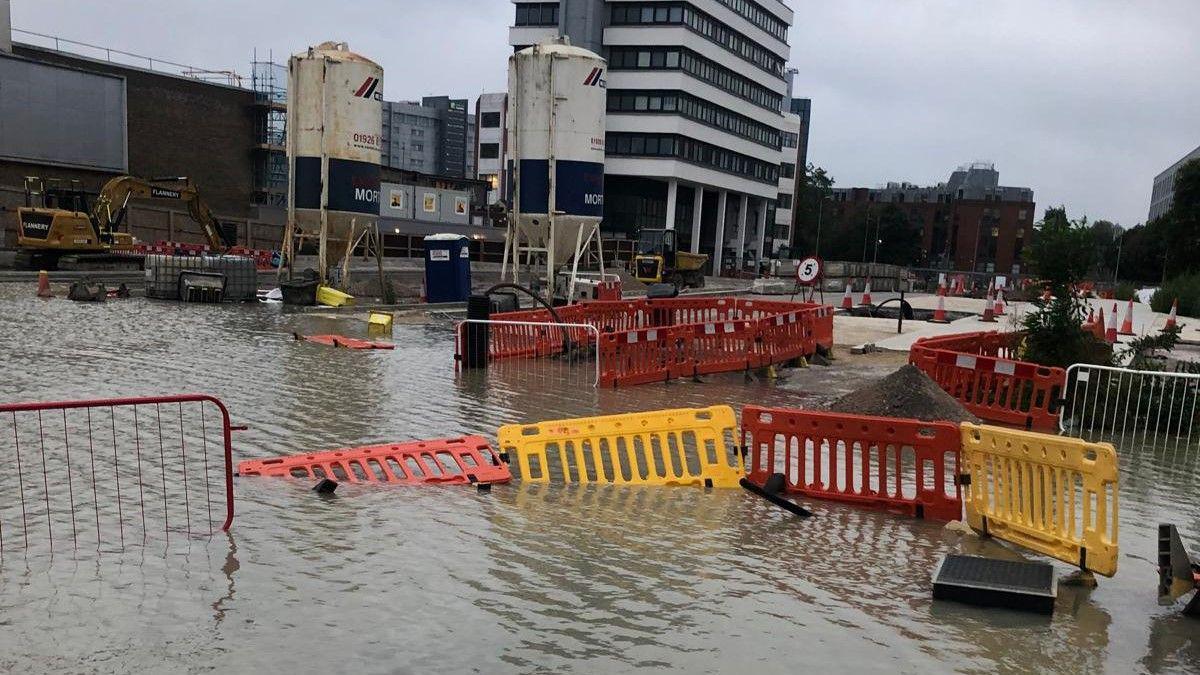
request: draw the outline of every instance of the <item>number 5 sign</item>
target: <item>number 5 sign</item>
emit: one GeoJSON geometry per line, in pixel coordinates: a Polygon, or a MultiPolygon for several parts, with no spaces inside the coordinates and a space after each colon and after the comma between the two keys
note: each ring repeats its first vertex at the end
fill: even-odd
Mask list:
{"type": "Polygon", "coordinates": [[[821,276],[821,268],[822,264],[820,259],[814,256],[809,256],[799,262],[796,268],[796,278],[798,283],[802,285],[813,285],[821,276]]]}

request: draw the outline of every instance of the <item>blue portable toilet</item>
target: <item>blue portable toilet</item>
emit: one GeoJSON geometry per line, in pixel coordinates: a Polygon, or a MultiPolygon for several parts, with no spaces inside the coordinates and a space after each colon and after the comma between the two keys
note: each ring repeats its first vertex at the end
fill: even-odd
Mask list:
{"type": "Polygon", "coordinates": [[[469,252],[469,240],[466,236],[457,234],[437,234],[424,237],[425,261],[425,286],[427,303],[465,302],[471,294],[471,282],[469,252]]]}

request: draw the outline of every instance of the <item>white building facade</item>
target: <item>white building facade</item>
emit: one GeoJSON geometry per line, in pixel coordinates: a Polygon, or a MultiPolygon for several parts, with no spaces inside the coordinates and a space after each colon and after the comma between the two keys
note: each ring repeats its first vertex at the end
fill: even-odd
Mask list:
{"type": "Polygon", "coordinates": [[[608,97],[605,180],[605,231],[611,236],[635,237],[638,228],[674,228],[681,243],[693,252],[709,254],[713,274],[723,269],[751,267],[771,251],[776,229],[775,203],[781,193],[780,165],[786,150],[782,147],[787,91],[785,64],[790,52],[786,37],[794,15],[780,0],[563,0],[559,2],[514,1],[516,16],[508,38],[515,50],[563,35],[576,45],[598,52],[609,61],[604,77],[608,97]]]}
{"type": "Polygon", "coordinates": [[[488,182],[488,203],[492,204],[500,200],[506,179],[506,163],[507,93],[484,93],[476,100],[475,131],[476,140],[475,151],[476,178],[488,182]]]}

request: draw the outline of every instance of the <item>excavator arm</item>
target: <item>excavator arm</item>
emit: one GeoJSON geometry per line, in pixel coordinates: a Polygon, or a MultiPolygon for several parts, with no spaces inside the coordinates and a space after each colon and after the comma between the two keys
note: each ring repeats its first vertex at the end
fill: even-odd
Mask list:
{"type": "Polygon", "coordinates": [[[221,228],[205,202],[201,199],[197,189],[187,177],[162,178],[150,180],[129,176],[119,176],[108,181],[101,190],[92,210],[92,219],[101,230],[110,233],[118,229],[128,210],[128,203],[131,198],[169,200],[185,203],[191,218],[199,224],[211,249],[218,254],[224,253],[228,247],[222,236],[221,228]]]}

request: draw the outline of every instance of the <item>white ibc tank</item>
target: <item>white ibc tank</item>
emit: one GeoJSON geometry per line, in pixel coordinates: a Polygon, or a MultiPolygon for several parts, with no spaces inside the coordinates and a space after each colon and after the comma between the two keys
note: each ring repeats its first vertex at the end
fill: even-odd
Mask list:
{"type": "Polygon", "coordinates": [[[361,226],[374,221],[379,212],[383,69],[373,61],[351,51],[345,43],[325,42],[292,57],[289,66],[287,134],[291,184],[290,191],[296,224],[308,234],[320,232],[323,206],[327,208],[328,236],[332,243],[326,257],[331,264],[340,260],[349,239],[352,218],[361,226]]]}
{"type": "Polygon", "coordinates": [[[560,43],[545,43],[514,53],[509,62],[508,147],[512,157],[512,182],[510,198],[517,223],[535,246],[544,246],[549,234],[549,214],[554,211],[555,261],[566,262],[573,252],[579,227],[594,227],[603,217],[606,93],[604,80],[606,61],[589,50],[560,43]]]}

